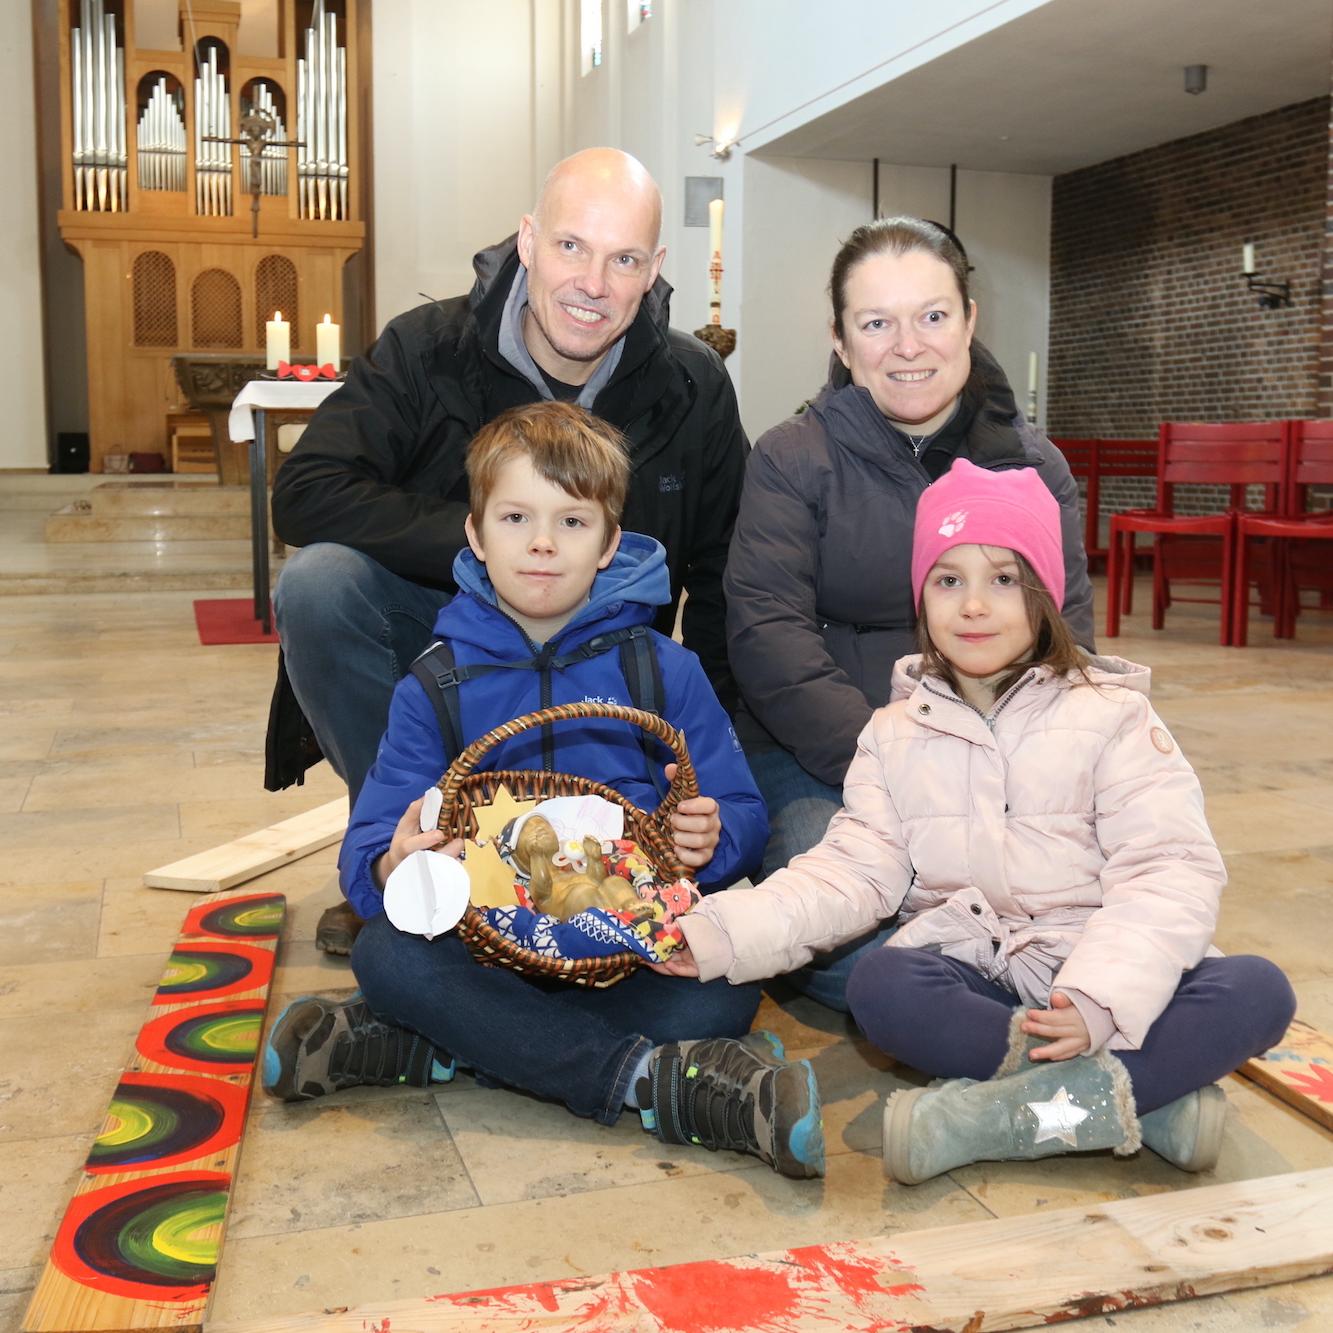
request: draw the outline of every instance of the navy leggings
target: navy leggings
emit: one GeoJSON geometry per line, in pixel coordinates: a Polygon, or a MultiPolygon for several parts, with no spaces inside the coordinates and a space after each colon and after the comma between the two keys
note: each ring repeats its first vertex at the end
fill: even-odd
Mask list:
{"type": "MultiPolygon", "coordinates": [[[[869,952],[855,965],[846,990],[850,1011],[868,1040],[897,1060],[933,1077],[989,1079],[1004,1059],[1016,996],[961,962],[919,949],[884,947],[869,952]]],[[[1245,955],[1205,959],[1183,975],[1176,993],[1148,1032],[1141,1049],[1112,1051],[1128,1070],[1140,1115],[1222,1078],[1280,1041],[1295,1012],[1296,999],[1284,973],[1264,958],[1245,955]]]]}

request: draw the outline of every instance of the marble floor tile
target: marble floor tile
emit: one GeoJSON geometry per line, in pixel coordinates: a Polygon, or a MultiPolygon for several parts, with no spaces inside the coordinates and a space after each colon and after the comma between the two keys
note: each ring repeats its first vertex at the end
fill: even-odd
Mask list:
{"type": "Polygon", "coordinates": [[[181,891],[145,888],[140,874],[128,877],[111,877],[104,882],[103,905],[97,945],[97,956],[104,959],[138,955],[149,955],[165,961],[178,936],[186,915],[199,903],[200,895],[181,891]]]}
{"type": "Polygon", "coordinates": [[[146,1016],[148,1004],[136,1001],[132,1006],[46,1012],[39,1020],[22,1021],[6,1029],[4,1059],[0,1063],[0,1144],[29,1139],[84,1135],[89,1146],[102,1123],[119,1075],[132,1052],[133,1041],[146,1016]]]}
{"type": "MultiPolygon", "coordinates": [[[[66,1205],[78,1183],[90,1144],[85,1136],[72,1136],[0,1142],[0,1252],[6,1264],[27,1264],[38,1266],[45,1262],[66,1205]]],[[[2,1322],[0,1327],[17,1327],[2,1322]]],[[[0,1294],[4,1283],[0,1277],[0,1294]]]]}
{"type": "Polygon", "coordinates": [[[0,967],[44,960],[86,959],[95,957],[102,903],[101,881],[83,881],[48,883],[0,883],[0,919],[5,927],[0,932],[0,967]]]}
{"type": "Polygon", "coordinates": [[[11,716],[5,718],[0,730],[0,763],[9,764],[21,761],[37,761],[46,759],[51,752],[58,733],[57,725],[47,720],[25,721],[11,716]]]}
{"type": "Polygon", "coordinates": [[[137,996],[141,998],[145,1013],[164,972],[166,951],[111,958],[63,957],[46,962],[24,961],[18,964],[0,965],[0,1025],[28,1023],[37,1025],[51,1011],[93,1012],[109,1005],[128,1004],[137,996]]]}
{"type": "MultiPolygon", "coordinates": [[[[129,836],[147,841],[177,838],[180,828],[179,808],[175,803],[126,805],[127,791],[121,789],[106,793],[118,803],[81,806],[69,803],[49,809],[8,814],[0,813],[0,845],[8,849],[29,849],[56,848],[76,837],[82,840],[98,841],[129,836]]],[[[0,867],[0,874],[9,874],[9,866],[0,867]]]]}
{"type": "Polygon", "coordinates": [[[479,1197],[431,1094],[422,1090],[359,1089],[357,1098],[346,1093],[336,1104],[324,1099],[288,1105],[272,1101],[257,1090],[243,1142],[242,1171],[233,1191],[227,1236],[228,1246],[244,1238],[281,1235],[294,1230],[320,1230],[395,1218],[407,1218],[477,1207],[479,1197]]]}
{"type": "Polygon", "coordinates": [[[1320,819],[1311,804],[1285,792],[1250,792],[1205,797],[1205,811],[1223,857],[1246,852],[1294,850],[1305,847],[1328,826],[1328,818],[1320,819]]]}

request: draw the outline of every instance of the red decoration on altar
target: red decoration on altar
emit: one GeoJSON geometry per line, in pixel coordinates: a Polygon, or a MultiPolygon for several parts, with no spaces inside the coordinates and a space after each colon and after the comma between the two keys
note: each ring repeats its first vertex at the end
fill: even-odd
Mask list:
{"type": "Polygon", "coordinates": [[[285,361],[279,361],[276,376],[280,379],[293,379],[304,382],[308,382],[318,379],[336,380],[338,376],[335,368],[330,362],[321,366],[313,364],[292,364],[285,361]]]}

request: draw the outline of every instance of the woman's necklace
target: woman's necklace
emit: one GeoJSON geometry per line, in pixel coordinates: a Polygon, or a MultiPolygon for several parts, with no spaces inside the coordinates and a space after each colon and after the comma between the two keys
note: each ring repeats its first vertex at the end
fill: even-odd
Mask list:
{"type": "Polygon", "coordinates": [[[923,448],[927,442],[932,436],[934,432],[929,432],[920,436],[915,436],[904,431],[904,434],[913,448],[915,456],[919,458],[923,448]]]}

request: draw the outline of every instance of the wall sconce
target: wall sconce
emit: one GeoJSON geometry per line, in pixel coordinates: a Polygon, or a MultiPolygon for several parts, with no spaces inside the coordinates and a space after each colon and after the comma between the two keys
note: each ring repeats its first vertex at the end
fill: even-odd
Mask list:
{"type": "Polygon", "coordinates": [[[1274,309],[1291,306],[1290,282],[1281,282],[1269,281],[1256,276],[1254,244],[1246,242],[1243,246],[1242,276],[1246,278],[1248,290],[1259,293],[1258,304],[1261,309],[1274,309]]]}
{"type": "Polygon", "coordinates": [[[694,139],[696,146],[702,146],[706,144],[713,144],[710,154],[714,159],[725,161],[729,159],[733,149],[737,144],[737,140],[718,141],[713,136],[695,133],[694,139]]]}

